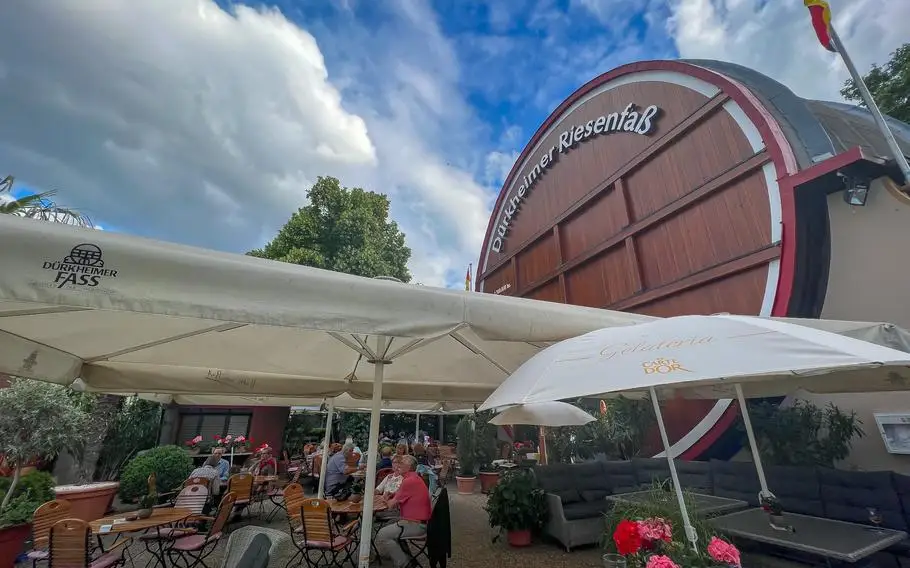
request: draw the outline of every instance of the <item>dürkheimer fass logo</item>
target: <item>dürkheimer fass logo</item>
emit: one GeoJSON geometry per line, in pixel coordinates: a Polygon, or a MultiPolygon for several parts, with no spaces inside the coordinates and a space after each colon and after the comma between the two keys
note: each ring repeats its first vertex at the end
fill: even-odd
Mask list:
{"type": "Polygon", "coordinates": [[[629,103],[622,112],[613,112],[588,121],[584,124],[571,127],[561,133],[557,144],[542,153],[537,162],[528,162],[533,165],[528,173],[514,183],[519,183],[517,191],[505,201],[500,212],[494,235],[490,248],[497,253],[501,251],[513,218],[519,210],[521,204],[535,184],[558,159],[559,154],[566,154],[580,143],[603,134],[624,132],[648,135],[653,132],[656,118],[661,110],[655,105],[648,106],[639,113],[634,103],[629,103]]]}
{"type": "Polygon", "coordinates": [[[117,270],[106,268],[101,248],[95,244],[85,243],[76,246],[60,261],[44,261],[43,269],[56,272],[54,282],[59,290],[65,286],[94,288],[98,286],[103,278],[116,278],[118,274],[117,270]]]}

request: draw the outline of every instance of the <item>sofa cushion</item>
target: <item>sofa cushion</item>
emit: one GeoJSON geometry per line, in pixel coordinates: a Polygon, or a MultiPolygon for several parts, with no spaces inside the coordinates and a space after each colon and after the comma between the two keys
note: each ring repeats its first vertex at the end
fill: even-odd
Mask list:
{"type": "Polygon", "coordinates": [[[846,471],[824,468],[820,468],[821,495],[826,516],[833,519],[865,524],[869,524],[868,508],[872,507],[877,508],[882,517],[882,526],[898,530],[907,530],[907,523],[905,519],[898,494],[894,487],[893,477],[891,471],[869,472],[846,471]]]}
{"type": "Polygon", "coordinates": [[[586,462],[571,466],[569,473],[572,479],[572,486],[576,488],[580,491],[593,490],[610,490],[610,482],[603,468],[603,462],[586,462]]]}
{"type": "Polygon", "coordinates": [[[755,466],[752,462],[742,462],[711,460],[710,465],[715,496],[743,500],[753,507],[759,506],[758,494],[760,490],[760,486],[755,466]]]}
{"type": "Polygon", "coordinates": [[[551,492],[559,497],[563,505],[566,505],[581,502],[582,498],[578,490],[571,488],[566,490],[555,491],[551,492]]]}
{"type": "Polygon", "coordinates": [[[713,487],[710,463],[702,461],[695,461],[675,460],[675,465],[680,483],[683,488],[697,492],[711,494],[713,487]]]}
{"type": "Polygon", "coordinates": [[[613,494],[626,493],[634,491],[638,488],[638,483],[634,467],[631,461],[606,461],[602,464],[613,494]]]}
{"type": "Polygon", "coordinates": [[[638,485],[643,488],[649,488],[656,483],[662,483],[670,478],[669,466],[666,459],[648,458],[634,458],[631,460],[634,469],[638,485]]]}
{"type": "Polygon", "coordinates": [[[575,484],[573,479],[569,472],[574,466],[567,464],[551,464],[553,465],[535,466],[533,470],[537,481],[540,488],[547,492],[554,493],[565,490],[575,488],[575,484]]]}
{"type": "Polygon", "coordinates": [[[609,504],[605,499],[598,501],[584,501],[565,506],[563,511],[566,520],[574,520],[594,518],[600,517],[608,510],[609,504]]]}
{"type": "Polygon", "coordinates": [[[587,502],[602,501],[611,493],[609,491],[601,489],[595,489],[593,490],[585,490],[580,492],[582,500],[587,502]]]}
{"type": "Polygon", "coordinates": [[[766,468],[766,478],[770,491],[778,498],[784,511],[820,517],[825,517],[821,493],[819,475],[817,468],[813,466],[771,466],[766,468]]]}

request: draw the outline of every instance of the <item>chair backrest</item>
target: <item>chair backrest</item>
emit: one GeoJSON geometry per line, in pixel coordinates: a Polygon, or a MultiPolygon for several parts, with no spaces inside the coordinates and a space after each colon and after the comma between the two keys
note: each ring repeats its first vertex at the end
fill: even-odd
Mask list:
{"type": "Polygon", "coordinates": [[[378,471],[376,475],[376,483],[377,485],[383,481],[388,476],[393,473],[393,468],[383,468],[378,471]]]}
{"type": "Polygon", "coordinates": [[[332,527],[330,506],[327,500],[308,498],[303,501],[301,508],[302,528],[304,540],[312,542],[333,542],[335,536],[332,527]]]}
{"type": "Polygon", "coordinates": [[[89,563],[89,541],[91,532],[88,523],[80,519],[68,518],[57,521],[52,527],[50,531],[48,553],[48,565],[69,568],[86,568],[89,563]]]}
{"type": "Polygon", "coordinates": [[[33,544],[35,548],[46,548],[51,530],[55,523],[70,516],[70,512],[72,507],[70,502],[65,500],[53,500],[43,504],[35,510],[32,523],[33,537],[33,544]]]}
{"type": "Polygon", "coordinates": [[[152,472],[149,476],[147,480],[148,490],[148,494],[151,495],[157,494],[157,480],[156,473],[152,472]]]}
{"type": "Polygon", "coordinates": [[[213,536],[222,533],[233,511],[235,502],[237,498],[236,494],[232,492],[227,492],[222,499],[214,520],[209,528],[208,536],[213,536]]]}
{"type": "Polygon", "coordinates": [[[210,484],[211,480],[209,478],[201,477],[192,477],[183,482],[183,488],[185,488],[194,485],[200,485],[208,488],[210,484]]]}
{"type": "Polygon", "coordinates": [[[314,457],[312,463],[312,474],[317,477],[321,472],[321,468],[323,459],[323,455],[320,454],[314,457]]]}
{"type": "Polygon", "coordinates": [[[234,493],[236,499],[250,499],[252,495],[252,491],[254,476],[248,472],[243,472],[232,475],[229,479],[227,490],[234,493]]]}
{"type": "Polygon", "coordinates": [[[447,459],[442,461],[439,477],[441,483],[444,483],[448,481],[449,473],[450,475],[451,461],[447,459]]]}
{"type": "Polygon", "coordinates": [[[345,458],[346,465],[351,466],[356,466],[359,462],[361,455],[356,452],[350,452],[352,453],[345,458]]]}
{"type": "Polygon", "coordinates": [[[303,503],[305,499],[303,487],[299,484],[293,483],[285,487],[283,491],[284,501],[284,505],[292,532],[301,526],[302,520],[300,514],[303,503]]]}
{"type": "Polygon", "coordinates": [[[191,510],[193,514],[198,515],[202,513],[208,500],[209,494],[207,485],[196,484],[185,486],[177,496],[173,506],[179,508],[183,508],[191,510]]]}

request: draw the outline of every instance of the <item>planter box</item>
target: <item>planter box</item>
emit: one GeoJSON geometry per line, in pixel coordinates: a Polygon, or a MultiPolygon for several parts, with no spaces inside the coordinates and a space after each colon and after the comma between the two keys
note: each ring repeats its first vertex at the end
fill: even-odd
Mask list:
{"type": "Polygon", "coordinates": [[[90,522],[104,517],[110,507],[119,488],[119,482],[102,482],[82,485],[72,485],[58,486],[54,488],[56,497],[70,502],[72,507],[70,516],[90,522]]]}
{"type": "Polygon", "coordinates": [[[23,524],[0,529],[0,566],[11,567],[15,565],[17,557],[22,553],[26,539],[28,538],[31,532],[31,524],[23,524]]]}

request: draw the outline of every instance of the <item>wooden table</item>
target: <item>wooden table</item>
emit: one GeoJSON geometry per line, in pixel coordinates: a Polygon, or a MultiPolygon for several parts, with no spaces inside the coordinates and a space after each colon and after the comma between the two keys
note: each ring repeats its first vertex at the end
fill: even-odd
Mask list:
{"type": "MultiPolygon", "coordinates": [[[[363,515],[363,500],[356,503],[350,501],[349,499],[344,501],[337,501],[328,499],[332,513],[339,514],[363,515]]],[[[373,505],[373,513],[383,511],[388,510],[388,505],[385,498],[375,495],[373,505]]]]}
{"type": "MultiPolygon", "coordinates": [[[[693,492],[687,492],[688,498],[695,514],[703,518],[747,508],[749,504],[745,501],[693,492]]],[[[645,504],[658,499],[665,499],[669,503],[676,504],[676,493],[671,491],[667,492],[649,490],[609,495],[605,498],[612,502],[623,502],[637,504],[645,504]]]]}
{"type": "Polygon", "coordinates": [[[274,482],[278,480],[278,475],[268,475],[264,476],[262,475],[254,476],[254,484],[265,484],[274,482]]]}
{"type": "Polygon", "coordinates": [[[877,529],[859,524],[785,512],[784,522],[793,528],[794,532],[780,531],[770,527],[768,514],[759,507],[712,518],[709,523],[719,531],[729,535],[848,563],[855,563],[906,538],[907,534],[902,531],[887,529],[877,529]]]}
{"type": "MultiPolygon", "coordinates": [[[[92,533],[98,537],[100,547],[101,537],[107,535],[115,535],[119,537],[126,533],[138,532],[153,529],[160,531],[161,528],[184,520],[194,514],[190,509],[182,508],[155,508],[149,518],[130,521],[124,520],[135,512],[122,513],[116,516],[102,518],[89,523],[92,533]],[[109,526],[109,530],[102,532],[102,526],[109,526]]],[[[167,566],[163,548],[159,547],[157,551],[149,550],[162,567],[167,566]]]]}

